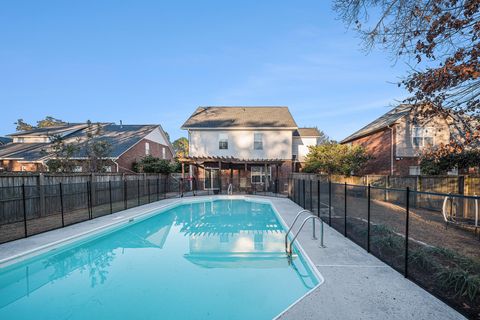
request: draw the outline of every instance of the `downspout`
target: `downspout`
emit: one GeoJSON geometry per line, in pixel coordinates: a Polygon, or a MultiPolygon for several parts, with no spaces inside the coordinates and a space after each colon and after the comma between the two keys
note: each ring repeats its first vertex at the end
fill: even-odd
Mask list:
{"type": "Polygon", "coordinates": [[[390,175],[393,175],[394,173],[394,140],[393,129],[393,125],[388,125],[387,128],[390,129],[391,138],[390,147],[390,175]]]}
{"type": "Polygon", "coordinates": [[[119,171],[119,167],[118,163],[114,160],[112,158],[112,162],[115,164],[116,168],[116,173],[120,172],[119,171]]]}

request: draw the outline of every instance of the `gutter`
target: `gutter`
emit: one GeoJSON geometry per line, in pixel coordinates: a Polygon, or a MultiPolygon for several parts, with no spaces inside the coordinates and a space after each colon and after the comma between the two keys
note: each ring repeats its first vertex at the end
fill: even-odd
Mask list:
{"type": "Polygon", "coordinates": [[[390,175],[393,175],[394,171],[394,148],[393,150],[394,142],[393,129],[393,125],[388,125],[387,127],[390,131],[391,136],[390,149],[390,175]]]}

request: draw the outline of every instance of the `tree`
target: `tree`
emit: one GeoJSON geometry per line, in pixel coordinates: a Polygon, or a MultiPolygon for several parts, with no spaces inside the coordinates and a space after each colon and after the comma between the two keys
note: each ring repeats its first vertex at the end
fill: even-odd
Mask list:
{"type": "MultiPolygon", "coordinates": [[[[448,109],[462,116],[466,115],[476,118],[480,117],[480,2],[476,0],[335,0],[333,7],[348,25],[354,25],[362,37],[366,50],[378,44],[391,52],[395,60],[405,57],[407,63],[411,65],[411,70],[398,85],[406,88],[411,96],[405,101],[421,108],[420,113],[444,114],[448,109]]],[[[475,128],[470,136],[472,140],[479,140],[478,128],[475,128]]]]}
{"type": "Polygon", "coordinates": [[[152,173],[156,173],[167,174],[172,173],[174,169],[172,164],[170,161],[151,156],[152,155],[147,155],[138,162],[134,163],[133,168],[134,172],[152,173]]]}
{"type": "Polygon", "coordinates": [[[25,120],[21,119],[18,119],[17,122],[13,123],[16,125],[16,131],[25,131],[34,129],[34,126],[31,125],[23,121],[25,120]]]}
{"type": "Polygon", "coordinates": [[[84,148],[90,170],[92,172],[103,171],[103,169],[108,160],[108,156],[111,150],[111,146],[109,142],[103,139],[102,138],[102,127],[100,123],[93,124],[89,119],[87,122],[87,127],[85,130],[85,139],[82,148],[84,148]]]}
{"type": "Polygon", "coordinates": [[[189,143],[187,138],[183,137],[181,137],[174,141],[173,144],[172,144],[177,158],[183,158],[188,156],[189,152],[189,143]]]}
{"type": "Polygon", "coordinates": [[[51,172],[71,172],[74,165],[71,158],[78,148],[75,144],[67,144],[62,136],[58,135],[50,135],[51,147],[51,151],[41,150],[46,155],[54,156],[45,162],[51,172]]]}
{"type": "Polygon", "coordinates": [[[304,172],[317,173],[324,173],[329,175],[336,174],[348,176],[358,173],[369,159],[371,158],[366,152],[364,148],[358,145],[354,146],[344,145],[332,142],[329,142],[321,145],[309,147],[309,152],[306,157],[304,172]]]}
{"type": "Polygon", "coordinates": [[[421,170],[422,174],[433,175],[445,174],[449,171],[456,168],[462,171],[467,170],[470,168],[480,168],[480,150],[466,150],[460,153],[448,153],[440,155],[436,152],[432,151],[426,153],[421,156],[420,165],[421,170]]]}
{"type": "Polygon", "coordinates": [[[318,139],[318,144],[324,144],[330,142],[330,137],[321,130],[317,128],[320,134],[320,135],[318,139]]]}
{"type": "Polygon", "coordinates": [[[67,123],[59,119],[54,118],[50,116],[46,116],[45,119],[44,119],[37,121],[37,125],[36,126],[26,123],[23,119],[19,119],[13,124],[16,124],[16,131],[22,131],[31,130],[37,128],[41,128],[57,126],[64,125],[67,123]]]}

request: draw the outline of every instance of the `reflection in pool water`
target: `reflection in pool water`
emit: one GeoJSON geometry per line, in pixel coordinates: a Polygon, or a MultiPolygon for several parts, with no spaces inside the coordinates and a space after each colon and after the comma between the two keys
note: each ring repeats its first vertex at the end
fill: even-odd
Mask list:
{"type": "Polygon", "coordinates": [[[283,248],[284,231],[273,210],[269,204],[238,200],[220,200],[181,205],[148,219],[81,244],[43,255],[25,262],[0,270],[0,319],[83,319],[87,318],[102,319],[110,318],[123,319],[204,319],[270,319],[318,283],[302,259],[295,259],[293,264],[289,265],[283,248]],[[245,304],[245,308],[234,307],[240,300],[245,304]]]}

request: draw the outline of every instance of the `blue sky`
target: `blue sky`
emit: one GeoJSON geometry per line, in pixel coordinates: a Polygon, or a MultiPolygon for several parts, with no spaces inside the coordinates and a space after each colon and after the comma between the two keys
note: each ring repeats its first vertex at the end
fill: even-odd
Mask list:
{"type": "Polygon", "coordinates": [[[341,139],[387,111],[389,106],[406,96],[405,91],[395,85],[406,69],[403,63],[394,64],[387,53],[381,50],[365,53],[355,32],[347,30],[331,9],[331,2],[323,0],[309,1],[158,1],[86,1],[1,1],[0,21],[0,135],[13,133],[18,117],[32,123],[48,115],[73,123],[87,120],[117,122],[122,119],[125,124],[160,123],[173,139],[186,134],[180,127],[198,105],[287,105],[299,126],[317,126],[335,139],[341,139]]]}

